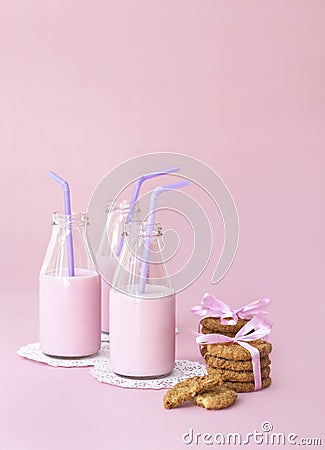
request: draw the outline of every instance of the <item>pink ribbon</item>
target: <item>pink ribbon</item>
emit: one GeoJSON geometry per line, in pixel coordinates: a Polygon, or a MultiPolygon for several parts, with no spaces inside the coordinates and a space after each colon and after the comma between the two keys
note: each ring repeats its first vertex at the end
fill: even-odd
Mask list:
{"type": "Polygon", "coordinates": [[[191,308],[191,312],[196,315],[207,317],[215,317],[220,318],[221,324],[236,325],[239,317],[248,321],[253,317],[260,314],[269,314],[264,308],[270,303],[270,299],[266,298],[259,299],[244,306],[238,309],[233,310],[228,304],[210,294],[206,293],[201,300],[201,305],[195,306],[191,308]]]}
{"type": "Polygon", "coordinates": [[[254,376],[255,391],[260,390],[262,387],[260,360],[260,354],[258,349],[249,344],[250,341],[253,341],[267,337],[271,333],[272,324],[262,315],[257,315],[238,331],[234,338],[219,334],[198,334],[196,341],[199,345],[209,344],[237,343],[249,351],[251,355],[252,359],[253,372],[254,376]]]}

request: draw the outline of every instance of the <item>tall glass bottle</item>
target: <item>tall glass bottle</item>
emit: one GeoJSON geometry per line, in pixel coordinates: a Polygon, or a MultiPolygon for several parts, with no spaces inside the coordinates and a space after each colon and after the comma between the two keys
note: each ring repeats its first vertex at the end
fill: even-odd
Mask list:
{"type": "Polygon", "coordinates": [[[82,213],[73,213],[70,217],[55,211],[52,221],[52,234],[40,273],[39,312],[39,325],[41,350],[47,355],[61,357],[82,357],[96,354],[100,347],[100,277],[91,265],[87,250],[85,236],[86,215],[82,213]],[[67,242],[69,233],[72,233],[74,268],[74,276],[69,272],[68,263],[67,242]]]}
{"type": "Polygon", "coordinates": [[[125,240],[120,260],[113,279],[113,286],[110,292],[110,361],[113,371],[120,375],[134,377],[157,377],[169,374],[173,369],[175,361],[175,295],[170,283],[162,256],[161,245],[162,230],[159,224],[150,225],[144,222],[131,222],[125,226],[125,240]],[[145,277],[144,289],[141,289],[144,258],[145,253],[149,253],[149,257],[145,277]],[[147,244],[149,252],[145,250],[147,244]]]}
{"type": "MultiPolygon", "coordinates": [[[[105,212],[106,212],[107,216],[100,243],[96,256],[96,261],[98,269],[101,275],[101,328],[102,332],[107,333],[109,332],[109,297],[110,287],[115,269],[117,260],[116,253],[119,246],[124,227],[124,225],[130,211],[130,206],[129,202],[125,201],[115,204],[112,201],[108,202],[105,212]]],[[[132,218],[136,220],[139,214],[139,208],[137,202],[133,207],[132,218]]]]}

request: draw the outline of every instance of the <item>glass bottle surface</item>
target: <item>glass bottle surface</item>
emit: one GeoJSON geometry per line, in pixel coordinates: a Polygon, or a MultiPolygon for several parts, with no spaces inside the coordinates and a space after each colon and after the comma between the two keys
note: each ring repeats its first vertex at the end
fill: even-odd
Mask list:
{"type": "Polygon", "coordinates": [[[110,361],[113,371],[120,375],[132,377],[157,377],[169,374],[173,369],[175,361],[175,295],[170,283],[162,256],[161,245],[161,227],[157,223],[152,227],[143,222],[133,222],[126,225],[125,230],[125,240],[120,260],[113,279],[113,286],[110,292],[110,361]],[[141,275],[144,262],[145,246],[150,244],[149,251],[148,268],[145,279],[145,289],[141,292],[141,275]]]}
{"type": "MultiPolygon", "coordinates": [[[[96,263],[101,276],[101,328],[102,332],[107,333],[109,332],[109,298],[110,286],[116,266],[117,260],[116,253],[119,246],[125,223],[130,210],[130,203],[123,201],[115,205],[113,202],[108,202],[106,209],[107,216],[99,247],[96,256],[96,263]]],[[[133,211],[132,215],[133,219],[137,219],[139,214],[139,209],[137,203],[133,207],[133,211]]]]}
{"type": "Polygon", "coordinates": [[[54,213],[52,223],[52,234],[40,273],[39,288],[39,325],[41,350],[47,355],[61,357],[82,357],[96,354],[100,347],[100,277],[91,265],[86,246],[85,233],[86,215],[82,213],[74,213],[69,217],[61,213],[54,213]],[[68,266],[67,237],[70,232],[72,233],[74,264],[74,276],[69,275],[68,266]]]}

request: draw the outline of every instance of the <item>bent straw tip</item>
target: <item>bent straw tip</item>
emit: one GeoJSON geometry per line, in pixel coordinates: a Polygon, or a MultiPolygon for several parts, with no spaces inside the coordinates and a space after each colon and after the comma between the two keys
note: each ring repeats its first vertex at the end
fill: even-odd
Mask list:
{"type": "Polygon", "coordinates": [[[179,188],[185,187],[191,184],[189,180],[184,180],[176,183],[175,183],[163,186],[159,186],[158,189],[159,187],[160,192],[171,190],[175,190],[179,188]]]}
{"type": "Polygon", "coordinates": [[[175,165],[170,167],[164,170],[167,172],[171,172],[169,173],[175,172],[180,170],[180,166],[179,165],[175,165]]]}
{"type": "Polygon", "coordinates": [[[48,171],[48,176],[60,184],[61,184],[64,189],[64,190],[69,191],[69,185],[67,181],[66,181],[62,178],[52,171],[48,171]]]}
{"type": "Polygon", "coordinates": [[[190,181],[188,180],[184,180],[178,183],[175,183],[175,187],[177,184],[177,187],[180,187],[178,188],[188,186],[190,185],[190,181]]]}

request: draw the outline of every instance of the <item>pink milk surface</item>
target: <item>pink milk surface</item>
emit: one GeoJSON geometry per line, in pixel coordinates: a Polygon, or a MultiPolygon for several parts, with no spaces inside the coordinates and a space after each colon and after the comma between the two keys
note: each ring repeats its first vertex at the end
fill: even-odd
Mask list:
{"type": "Polygon", "coordinates": [[[54,276],[54,272],[48,272],[40,275],[40,288],[39,297],[40,301],[39,318],[40,343],[42,351],[48,355],[72,357],[77,356],[87,356],[96,353],[100,347],[100,278],[96,272],[84,269],[76,269],[76,276],[54,276]]]}
{"type": "Polygon", "coordinates": [[[139,299],[111,289],[110,294],[110,361],[113,371],[121,375],[140,377],[160,376],[171,372],[175,362],[175,295],[170,293],[171,291],[161,286],[147,286],[145,294],[139,299]],[[165,290],[168,295],[158,298],[150,298],[145,296],[155,291],[163,292],[165,290]]]}
{"type": "Polygon", "coordinates": [[[110,285],[107,281],[111,282],[114,272],[116,263],[114,259],[110,258],[105,255],[99,255],[97,258],[98,267],[102,276],[101,281],[101,331],[105,333],[109,333],[109,303],[110,285]]]}

